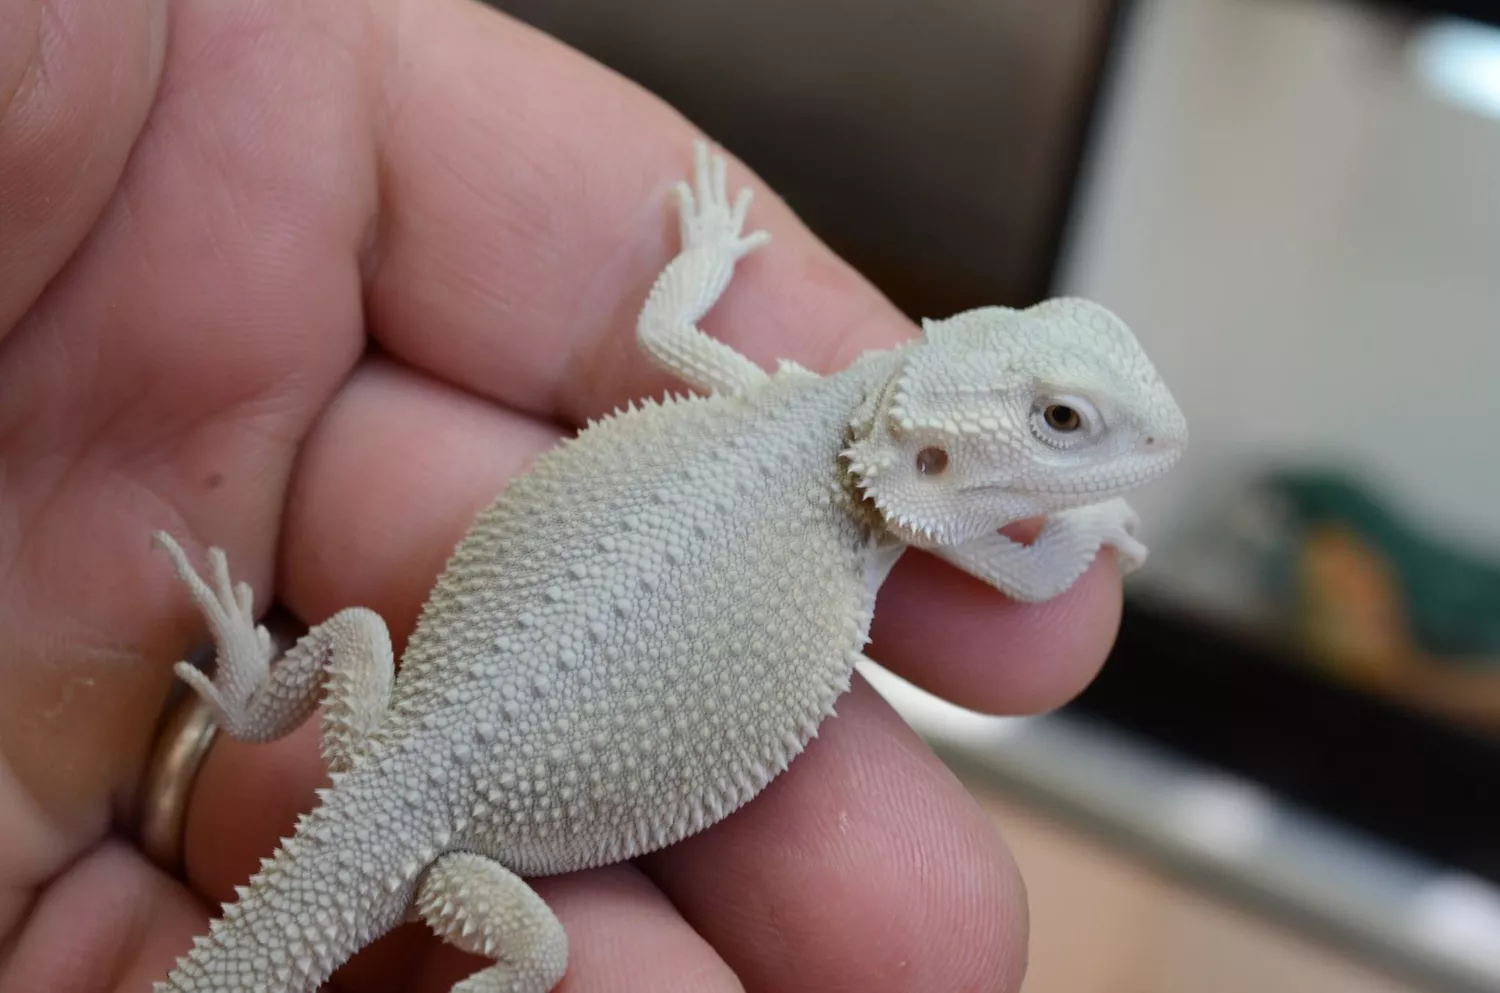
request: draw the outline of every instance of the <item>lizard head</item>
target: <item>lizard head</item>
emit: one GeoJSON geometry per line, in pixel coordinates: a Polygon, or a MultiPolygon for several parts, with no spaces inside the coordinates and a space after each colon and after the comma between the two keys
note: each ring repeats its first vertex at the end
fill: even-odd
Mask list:
{"type": "Polygon", "coordinates": [[[1138,342],[1121,320],[1095,303],[1062,297],[1021,310],[989,306],[923,325],[924,337],[903,349],[892,373],[851,418],[851,443],[844,454],[853,478],[892,532],[909,543],[926,546],[957,544],[1013,521],[1110,499],[1162,474],[1180,458],[1187,444],[1186,419],[1138,342]]]}

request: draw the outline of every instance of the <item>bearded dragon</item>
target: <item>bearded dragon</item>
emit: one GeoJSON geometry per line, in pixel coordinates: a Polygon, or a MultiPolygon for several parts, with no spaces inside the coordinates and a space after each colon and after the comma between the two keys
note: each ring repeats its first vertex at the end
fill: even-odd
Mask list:
{"type": "Polygon", "coordinates": [[[156,535],[207,621],[218,651],[213,677],[184,662],[176,669],[234,738],[263,741],[288,733],[323,703],[322,746],[333,784],[157,989],[194,993],[312,990],[357,949],[413,916],[457,947],[497,960],[455,986],[462,993],[546,993],[564,976],[569,948],[564,928],[523,877],[567,872],[629,859],[674,843],[732,814],[794,760],[848,687],[867,640],[877,591],[904,549],[921,548],[1024,602],[1062,593],[1108,545],[1128,572],[1146,559],[1136,515],[1120,495],[1166,471],[1185,451],[1187,423],[1162,380],[1123,321],[1095,303],[1063,297],[1022,309],[988,306],[922,325],[922,335],[824,377],[786,361],[772,374],[696,327],[728,287],[737,263],[769,240],[764,232],[743,233],[751,193],[727,197],[725,160],[698,142],[692,180],[677,184],[681,249],[652,286],[637,323],[639,346],[700,394],[630,405],[544,454],[477,517],[434,585],[395,674],[391,639],[380,615],[353,606],[316,625],[273,665],[271,638],[255,619],[249,586],[232,582],[224,553],[211,548],[202,578],[173,538],[156,535]],[[1048,520],[1029,544],[1003,536],[1001,526],[1035,516],[1048,520]]]}

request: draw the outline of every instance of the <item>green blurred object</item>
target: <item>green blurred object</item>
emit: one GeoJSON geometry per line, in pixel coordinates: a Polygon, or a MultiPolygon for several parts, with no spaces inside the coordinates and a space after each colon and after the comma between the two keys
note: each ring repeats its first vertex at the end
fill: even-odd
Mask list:
{"type": "Polygon", "coordinates": [[[1296,596],[1301,538],[1319,528],[1337,524],[1353,532],[1387,561],[1395,573],[1413,641],[1423,652],[1443,662],[1473,667],[1500,668],[1500,563],[1428,537],[1350,475],[1332,470],[1279,470],[1264,476],[1260,486],[1276,503],[1289,540],[1274,557],[1272,569],[1277,589],[1296,596]]]}

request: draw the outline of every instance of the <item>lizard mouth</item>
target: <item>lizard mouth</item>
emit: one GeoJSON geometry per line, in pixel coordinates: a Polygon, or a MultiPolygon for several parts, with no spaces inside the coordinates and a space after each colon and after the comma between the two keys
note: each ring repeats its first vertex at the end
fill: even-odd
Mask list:
{"type": "Polygon", "coordinates": [[[1036,481],[1005,481],[968,483],[959,488],[961,492],[1002,492],[1020,496],[1043,497],[1083,497],[1096,495],[1101,498],[1126,492],[1162,475],[1177,462],[1181,452],[1165,449],[1144,457],[1138,455],[1131,460],[1131,464],[1116,466],[1112,472],[1095,475],[1083,469],[1054,476],[1049,485],[1036,481]]]}

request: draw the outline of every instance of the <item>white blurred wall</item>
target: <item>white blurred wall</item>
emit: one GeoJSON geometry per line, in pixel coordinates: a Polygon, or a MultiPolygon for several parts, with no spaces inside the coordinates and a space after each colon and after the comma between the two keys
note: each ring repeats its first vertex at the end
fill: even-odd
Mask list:
{"type": "Polygon", "coordinates": [[[1500,552],[1500,120],[1445,101],[1420,82],[1409,66],[1407,25],[1373,16],[1366,7],[1314,0],[1143,0],[1132,31],[1107,127],[1072,236],[1065,288],[1100,300],[1120,312],[1142,337],[1187,412],[1194,435],[1190,459],[1138,499],[1150,535],[1165,535],[1184,514],[1269,458],[1334,453],[1370,471],[1399,501],[1448,536],[1466,536],[1500,552]]]}

